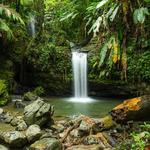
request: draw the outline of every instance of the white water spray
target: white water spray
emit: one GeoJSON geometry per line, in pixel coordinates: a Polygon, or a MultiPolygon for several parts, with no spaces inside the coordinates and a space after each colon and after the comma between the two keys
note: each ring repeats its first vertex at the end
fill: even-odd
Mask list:
{"type": "Polygon", "coordinates": [[[87,90],[87,53],[77,52],[72,52],[72,58],[73,68],[74,84],[74,90],[75,98],[86,98],[88,97],[87,90]]]}

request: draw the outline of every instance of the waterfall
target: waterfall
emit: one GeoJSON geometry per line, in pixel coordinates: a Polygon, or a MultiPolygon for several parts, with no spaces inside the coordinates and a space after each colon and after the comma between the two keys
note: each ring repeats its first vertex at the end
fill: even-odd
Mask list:
{"type": "Polygon", "coordinates": [[[35,28],[35,23],[36,21],[34,16],[31,16],[29,20],[28,25],[30,35],[34,38],[35,36],[35,31],[36,33],[35,28]]]}
{"type": "Polygon", "coordinates": [[[74,93],[76,98],[87,98],[88,94],[87,96],[87,53],[77,52],[72,52],[72,59],[73,69],[74,85],[74,93]]]}

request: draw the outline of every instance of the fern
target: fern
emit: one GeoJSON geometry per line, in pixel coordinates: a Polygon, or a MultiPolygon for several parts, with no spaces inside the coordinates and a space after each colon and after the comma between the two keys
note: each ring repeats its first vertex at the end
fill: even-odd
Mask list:
{"type": "Polygon", "coordinates": [[[20,15],[18,14],[20,13],[18,13],[13,9],[8,6],[1,4],[0,5],[0,16],[6,19],[9,19],[11,21],[16,21],[22,24],[23,25],[25,25],[23,20],[22,20],[20,15]]]}
{"type": "Polygon", "coordinates": [[[24,26],[25,24],[23,20],[22,20],[20,15],[13,9],[8,6],[1,4],[0,5],[0,18],[1,16],[0,21],[0,31],[2,35],[2,37],[5,32],[8,40],[9,38],[9,40],[14,38],[13,32],[11,28],[9,26],[11,21],[13,21],[18,22],[24,26]]]}
{"type": "Polygon", "coordinates": [[[7,37],[9,40],[14,38],[13,32],[12,31],[9,27],[7,23],[6,23],[4,19],[0,19],[0,31],[2,32],[6,32],[7,33],[7,37]]]}

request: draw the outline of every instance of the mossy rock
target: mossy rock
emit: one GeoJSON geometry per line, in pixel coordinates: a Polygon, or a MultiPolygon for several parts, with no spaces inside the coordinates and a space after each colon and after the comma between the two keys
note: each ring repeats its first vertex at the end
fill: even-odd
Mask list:
{"type": "Polygon", "coordinates": [[[39,97],[36,95],[32,92],[28,92],[24,94],[23,99],[25,101],[34,101],[39,97]]]}
{"type": "Polygon", "coordinates": [[[5,81],[6,80],[0,80],[0,106],[6,105],[7,101],[8,103],[9,97],[7,85],[5,81]]]}

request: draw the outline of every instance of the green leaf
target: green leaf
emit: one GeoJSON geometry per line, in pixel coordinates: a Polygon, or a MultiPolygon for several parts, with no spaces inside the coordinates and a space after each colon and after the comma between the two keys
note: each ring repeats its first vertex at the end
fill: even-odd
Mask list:
{"type": "Polygon", "coordinates": [[[144,7],[142,7],[140,8],[135,10],[133,14],[133,19],[135,24],[141,23],[142,25],[144,22],[147,14],[148,16],[149,14],[148,8],[144,7]]]}
{"type": "Polygon", "coordinates": [[[150,0],[143,0],[148,3],[150,2],[150,0]]]}
{"type": "Polygon", "coordinates": [[[6,32],[8,40],[9,39],[10,40],[14,38],[12,30],[10,29],[8,25],[5,21],[6,20],[0,19],[0,31],[2,32],[6,32]]]}
{"type": "Polygon", "coordinates": [[[101,3],[100,1],[96,7],[96,9],[99,9],[100,8],[109,2],[109,0],[102,0],[101,3]]]}
{"type": "Polygon", "coordinates": [[[8,6],[1,4],[0,5],[0,15],[6,18],[7,19],[9,19],[9,21],[17,21],[21,23],[22,25],[26,25],[25,24],[21,17],[19,13],[18,13],[13,9],[8,6]]]}
{"type": "Polygon", "coordinates": [[[31,0],[22,0],[20,1],[21,5],[26,6],[30,5],[35,1],[31,0]]]}
{"type": "Polygon", "coordinates": [[[102,20],[103,20],[101,16],[100,15],[94,24],[93,24],[91,28],[88,32],[89,35],[93,30],[94,36],[96,36],[96,33],[100,32],[99,31],[100,25],[101,27],[102,20]]]}
{"type": "Polygon", "coordinates": [[[112,15],[110,17],[110,21],[112,22],[116,16],[119,9],[119,4],[112,13],[112,15]]]}

